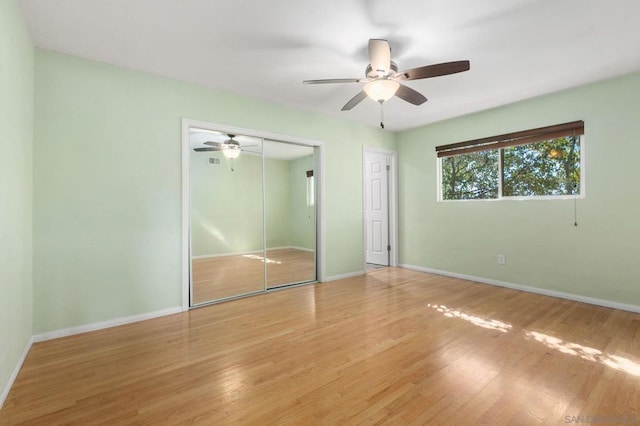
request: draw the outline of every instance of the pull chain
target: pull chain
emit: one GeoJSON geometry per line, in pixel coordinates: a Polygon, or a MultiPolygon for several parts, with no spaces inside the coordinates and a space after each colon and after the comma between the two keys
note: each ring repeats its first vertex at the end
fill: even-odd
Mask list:
{"type": "Polygon", "coordinates": [[[574,200],[574,227],[576,227],[578,226],[577,217],[577,197],[576,199],[575,194],[576,190],[579,194],[578,185],[576,184],[573,185],[574,191],[573,190],[574,197],[573,202],[574,200]]]}
{"type": "Polygon", "coordinates": [[[380,125],[383,130],[384,128],[384,118],[383,105],[384,101],[382,100],[377,101],[380,103],[380,125]]]}

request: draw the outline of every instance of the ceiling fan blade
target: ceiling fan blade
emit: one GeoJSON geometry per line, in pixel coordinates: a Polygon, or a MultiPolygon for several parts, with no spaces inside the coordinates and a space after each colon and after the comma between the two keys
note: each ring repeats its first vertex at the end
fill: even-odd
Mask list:
{"type": "Polygon", "coordinates": [[[467,60],[463,61],[457,61],[425,66],[415,68],[404,71],[396,75],[407,80],[412,80],[428,78],[452,74],[467,71],[470,69],[470,62],[467,60]]]}
{"type": "Polygon", "coordinates": [[[250,149],[241,148],[240,151],[243,152],[255,154],[260,155],[264,155],[263,151],[250,149]]]}
{"type": "Polygon", "coordinates": [[[194,151],[199,152],[216,151],[220,151],[220,148],[214,148],[216,147],[209,148],[204,147],[200,148],[194,148],[194,151]]]}
{"type": "Polygon", "coordinates": [[[390,52],[390,48],[387,40],[377,39],[369,39],[368,49],[370,58],[371,69],[379,75],[388,75],[391,63],[390,52]]]}
{"type": "Polygon", "coordinates": [[[307,80],[303,81],[303,84],[323,84],[344,83],[357,83],[365,80],[361,79],[353,78],[345,78],[343,79],[327,79],[311,80],[307,80]]]}
{"type": "Polygon", "coordinates": [[[205,145],[216,147],[220,147],[222,144],[223,143],[212,141],[207,141],[202,143],[205,145]]]}
{"type": "Polygon", "coordinates": [[[394,95],[414,105],[420,105],[427,101],[427,98],[420,93],[413,89],[407,86],[401,85],[400,86],[394,95]]]}
{"type": "Polygon", "coordinates": [[[350,110],[358,104],[367,97],[367,96],[366,92],[362,91],[361,91],[350,100],[343,106],[341,110],[344,111],[350,110]]]}

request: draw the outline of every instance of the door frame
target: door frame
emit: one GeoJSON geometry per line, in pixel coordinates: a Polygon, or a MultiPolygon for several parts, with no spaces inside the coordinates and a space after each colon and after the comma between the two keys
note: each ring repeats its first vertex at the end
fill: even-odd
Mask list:
{"type": "Polygon", "coordinates": [[[321,141],[252,129],[240,128],[227,125],[184,118],[182,118],[182,308],[184,312],[191,308],[190,301],[191,264],[190,247],[190,154],[189,127],[196,127],[233,134],[238,134],[314,147],[315,165],[314,175],[316,195],[316,276],[318,282],[323,282],[325,278],[325,243],[326,239],[325,232],[325,213],[324,209],[325,191],[324,179],[325,173],[325,144],[321,141]]]}
{"type": "Polygon", "coordinates": [[[390,172],[388,176],[388,195],[389,201],[388,206],[389,228],[389,243],[391,246],[389,266],[394,267],[398,267],[398,197],[397,184],[398,180],[397,169],[397,151],[363,146],[362,159],[362,200],[363,234],[363,269],[366,273],[366,252],[367,244],[366,221],[365,213],[366,207],[365,199],[366,183],[366,153],[373,153],[384,154],[391,157],[390,172]]]}

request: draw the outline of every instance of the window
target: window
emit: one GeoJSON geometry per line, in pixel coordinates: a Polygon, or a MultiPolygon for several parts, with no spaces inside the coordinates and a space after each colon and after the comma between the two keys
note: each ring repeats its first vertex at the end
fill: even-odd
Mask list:
{"type": "Polygon", "coordinates": [[[313,170],[308,170],[310,171],[306,171],[306,203],[308,207],[314,206],[315,202],[315,192],[313,170]]]}
{"type": "Polygon", "coordinates": [[[437,156],[439,157],[440,200],[460,200],[545,197],[575,197],[581,195],[583,178],[581,174],[583,157],[582,136],[585,128],[582,121],[569,123],[436,147],[437,156]]]}
{"type": "Polygon", "coordinates": [[[503,148],[502,175],[503,182],[502,191],[504,197],[515,196],[519,197],[530,196],[579,195],[580,187],[580,136],[570,136],[537,143],[503,148]]]}
{"type": "Polygon", "coordinates": [[[442,179],[442,198],[446,200],[473,199],[489,199],[498,197],[499,183],[499,150],[489,150],[446,157],[441,159],[442,179]]]}

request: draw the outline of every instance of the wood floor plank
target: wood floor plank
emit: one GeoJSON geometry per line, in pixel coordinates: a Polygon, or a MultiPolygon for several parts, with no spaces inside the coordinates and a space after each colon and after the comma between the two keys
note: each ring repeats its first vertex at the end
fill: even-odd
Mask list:
{"type": "Polygon", "coordinates": [[[265,254],[260,252],[249,254],[196,258],[192,260],[192,279],[193,303],[197,304],[245,294],[263,291],[267,288],[272,288],[289,284],[316,280],[315,255],[313,251],[290,248],[268,249],[265,254]],[[266,288],[265,285],[265,265],[266,267],[266,288]]]}
{"type": "Polygon", "coordinates": [[[366,275],[323,284],[304,286],[200,308],[189,312],[34,344],[0,414],[0,425],[106,424],[110,425],[175,424],[566,424],[566,416],[592,415],[640,419],[640,318],[637,314],[402,269],[377,269],[366,275]]]}

